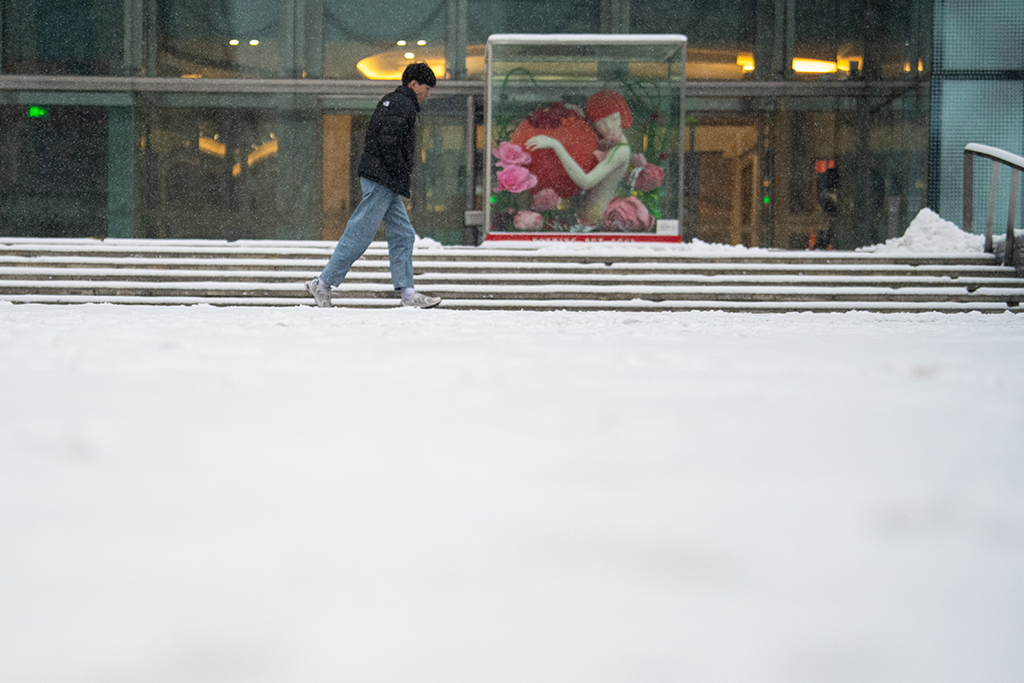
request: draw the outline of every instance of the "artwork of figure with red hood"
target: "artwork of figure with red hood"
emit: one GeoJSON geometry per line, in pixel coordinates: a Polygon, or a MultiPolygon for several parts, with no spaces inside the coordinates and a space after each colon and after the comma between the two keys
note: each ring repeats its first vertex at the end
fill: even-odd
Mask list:
{"type": "MultiPolygon", "coordinates": [[[[518,211],[513,222],[516,230],[533,230],[550,228],[542,213],[568,204],[566,200],[579,197],[573,204],[576,212],[573,229],[590,231],[641,232],[653,230],[656,219],[635,195],[637,182],[646,168],[648,186],[661,169],[648,165],[642,154],[633,155],[624,132],[633,124],[633,114],[627,101],[621,94],[612,90],[603,90],[587,98],[584,109],[557,103],[536,109],[516,127],[509,141],[500,143],[494,154],[498,158],[497,191],[528,192],[534,197],[530,211],[518,211]]],[[[661,185],[662,173],[653,186],[661,185]]]]}

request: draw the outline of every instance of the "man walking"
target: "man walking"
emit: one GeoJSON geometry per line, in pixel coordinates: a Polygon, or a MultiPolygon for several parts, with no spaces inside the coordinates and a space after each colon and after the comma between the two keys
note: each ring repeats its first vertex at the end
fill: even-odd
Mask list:
{"type": "Polygon", "coordinates": [[[420,106],[436,83],[436,76],[426,63],[413,63],[404,70],[401,86],[380,100],[370,120],[359,170],[362,197],[332,255],[319,277],[305,283],[306,289],[313,297],[318,307],[331,307],[331,288],[342,282],[353,264],[370,245],[381,222],[385,222],[392,282],[395,289],[401,292],[402,305],[423,308],[431,308],[441,303],[441,299],[417,293],[414,288],[412,260],[415,231],[408,217],[402,198],[410,195],[415,139],[415,123],[420,106]]]}

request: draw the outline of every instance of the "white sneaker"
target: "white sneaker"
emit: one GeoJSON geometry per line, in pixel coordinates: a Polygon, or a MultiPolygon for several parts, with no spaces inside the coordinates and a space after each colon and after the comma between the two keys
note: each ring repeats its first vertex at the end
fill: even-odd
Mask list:
{"type": "Polygon", "coordinates": [[[402,299],[402,306],[422,308],[430,308],[438,306],[442,300],[438,297],[427,296],[417,292],[411,299],[402,299]]]}
{"type": "Polygon", "coordinates": [[[313,297],[317,307],[324,308],[332,307],[331,298],[331,290],[320,285],[319,277],[305,282],[305,288],[313,297]]]}

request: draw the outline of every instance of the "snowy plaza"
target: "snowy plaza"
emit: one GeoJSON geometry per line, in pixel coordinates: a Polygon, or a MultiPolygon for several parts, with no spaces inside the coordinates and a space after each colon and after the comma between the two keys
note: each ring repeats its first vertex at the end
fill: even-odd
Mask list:
{"type": "Polygon", "coordinates": [[[1024,317],[1012,314],[872,314],[582,313],[123,306],[0,305],[0,615],[0,679],[15,682],[441,681],[446,682],[1012,682],[1024,677],[1024,466],[1021,437],[1024,426],[1024,317]]]}

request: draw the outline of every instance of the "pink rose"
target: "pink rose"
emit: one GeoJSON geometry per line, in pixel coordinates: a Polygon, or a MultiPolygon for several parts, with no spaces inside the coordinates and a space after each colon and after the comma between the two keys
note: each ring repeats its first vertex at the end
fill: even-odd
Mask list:
{"type": "Polygon", "coordinates": [[[544,219],[541,214],[531,211],[519,211],[514,218],[514,225],[515,229],[523,231],[538,231],[543,229],[544,223],[544,219]]]}
{"type": "Polygon", "coordinates": [[[535,194],[533,200],[533,208],[538,211],[547,211],[557,209],[561,199],[557,193],[553,188],[545,188],[535,194]]]}
{"type": "Polygon", "coordinates": [[[496,173],[498,181],[497,191],[509,191],[513,193],[520,193],[530,189],[537,185],[538,180],[536,176],[523,167],[515,165],[510,165],[496,173]]]}
{"type": "Polygon", "coordinates": [[[643,167],[636,180],[635,187],[637,191],[644,192],[649,192],[661,186],[664,180],[664,171],[661,167],[649,164],[643,167]]]}
{"type": "Polygon", "coordinates": [[[616,198],[611,201],[603,216],[603,225],[606,230],[632,232],[640,232],[648,230],[654,227],[655,221],[643,203],[635,197],[630,196],[625,198],[616,198]]]}
{"type": "Polygon", "coordinates": [[[506,167],[513,166],[524,166],[529,164],[532,160],[531,155],[520,146],[506,141],[504,141],[499,144],[498,148],[493,151],[493,155],[498,159],[498,165],[506,167]]]}

